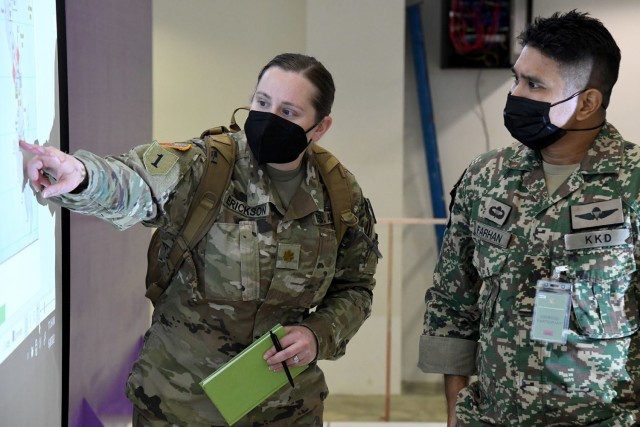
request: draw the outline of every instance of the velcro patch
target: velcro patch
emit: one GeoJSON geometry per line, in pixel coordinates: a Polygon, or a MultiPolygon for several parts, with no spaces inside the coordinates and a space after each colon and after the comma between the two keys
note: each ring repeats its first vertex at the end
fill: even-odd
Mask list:
{"type": "Polygon", "coordinates": [[[318,211],[314,212],[313,217],[314,224],[319,226],[322,225],[328,225],[333,223],[332,215],[331,212],[325,212],[318,211]]]}
{"type": "Polygon", "coordinates": [[[506,221],[512,209],[509,205],[505,204],[493,199],[488,200],[484,199],[484,209],[481,213],[480,216],[502,226],[506,221]]]}
{"type": "Polygon", "coordinates": [[[480,239],[489,243],[505,248],[507,247],[511,238],[511,233],[495,228],[479,222],[475,222],[474,235],[480,239]]]}
{"type": "Polygon", "coordinates": [[[252,206],[244,202],[238,200],[230,194],[229,194],[224,201],[224,206],[229,209],[245,217],[250,218],[262,218],[268,216],[270,212],[269,204],[267,203],[252,206]]]}
{"type": "Polygon", "coordinates": [[[188,151],[193,145],[192,143],[182,142],[161,142],[160,144],[162,147],[175,149],[181,151],[188,151]]]}
{"type": "Polygon", "coordinates": [[[289,269],[297,270],[299,266],[300,250],[300,244],[278,244],[278,250],[276,264],[276,268],[289,269]]]}
{"type": "Polygon", "coordinates": [[[153,142],[143,154],[143,162],[146,170],[152,175],[166,175],[176,163],[178,159],[177,155],[164,148],[156,142],[153,142]]]}
{"type": "Polygon", "coordinates": [[[564,235],[565,245],[566,250],[575,250],[579,249],[592,248],[621,245],[625,243],[630,233],[629,229],[623,228],[625,229],[619,229],[596,231],[564,235]]]}
{"type": "Polygon", "coordinates": [[[624,223],[624,218],[621,198],[614,199],[600,202],[571,206],[571,223],[574,230],[620,224],[624,223]]]}

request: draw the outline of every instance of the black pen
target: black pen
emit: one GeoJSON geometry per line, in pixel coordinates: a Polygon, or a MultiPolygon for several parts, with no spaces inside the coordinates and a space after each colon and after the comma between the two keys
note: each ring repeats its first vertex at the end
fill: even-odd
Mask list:
{"type": "MultiPolygon", "coordinates": [[[[270,330],[269,332],[273,343],[275,347],[278,352],[282,351],[283,349],[280,344],[278,337],[270,330]]],[[[292,387],[295,387],[294,382],[288,367],[285,360],[281,362],[288,379],[289,382],[292,387]]]]}

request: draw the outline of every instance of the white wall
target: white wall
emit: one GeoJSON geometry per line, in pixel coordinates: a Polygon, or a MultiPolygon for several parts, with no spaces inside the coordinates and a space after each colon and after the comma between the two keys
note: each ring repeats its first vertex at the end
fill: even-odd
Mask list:
{"type": "MultiPolygon", "coordinates": [[[[435,122],[447,206],[450,190],[469,162],[482,152],[509,144],[512,140],[503,125],[502,112],[512,81],[510,69],[473,70],[469,69],[441,69],[439,65],[441,33],[439,0],[423,0],[422,11],[435,122]],[[483,111],[488,131],[488,141],[484,135],[481,117],[483,111]]],[[[555,12],[576,9],[587,12],[601,20],[613,35],[622,51],[622,60],[619,80],[614,89],[607,117],[628,140],[640,143],[640,122],[637,118],[636,102],[640,95],[640,88],[636,81],[640,70],[640,49],[637,43],[637,19],[640,14],[640,3],[636,0],[533,0],[533,16],[548,16],[555,12]]],[[[417,368],[418,337],[421,333],[424,308],[422,301],[425,289],[432,283],[432,273],[437,253],[432,228],[421,226],[404,227],[403,302],[403,338],[402,379],[406,381],[423,381],[440,380],[439,376],[426,375],[417,368]]],[[[410,52],[408,52],[405,127],[404,216],[431,217],[430,197],[426,175],[423,145],[413,79],[410,52]]]]}
{"type": "Polygon", "coordinates": [[[304,52],[306,44],[305,38],[306,2],[293,0],[154,0],[153,5],[153,129],[154,137],[160,140],[181,140],[200,135],[201,131],[213,126],[227,124],[233,110],[237,107],[248,105],[257,81],[258,71],[276,54],[287,51],[304,52]]]}
{"type": "MultiPolygon", "coordinates": [[[[288,51],[307,53],[318,58],[333,74],[337,90],[333,113],[334,123],[330,132],[323,137],[322,144],[335,154],[356,176],[365,193],[371,200],[378,217],[400,216],[402,211],[402,193],[404,66],[404,0],[214,0],[154,0],[154,78],[154,137],[160,140],[186,139],[209,127],[226,123],[234,107],[248,104],[259,70],[276,54],[288,51]]],[[[385,256],[379,267],[373,314],[350,344],[345,357],[335,362],[321,362],[332,393],[384,394],[385,388],[387,321],[387,260],[385,256]]],[[[401,349],[399,330],[400,297],[396,289],[394,317],[392,387],[396,394],[400,388],[399,370],[401,349]]],[[[381,250],[386,254],[387,235],[380,225],[381,250]]],[[[400,263],[392,270],[397,277],[393,283],[400,283],[400,263]]],[[[395,245],[397,260],[402,251],[398,240],[395,245]]]]}
{"type": "MultiPolygon", "coordinates": [[[[402,200],[403,119],[404,41],[404,0],[307,0],[307,51],[320,58],[332,72],[336,81],[336,100],[333,112],[334,126],[321,143],[332,151],[355,174],[365,193],[371,199],[377,217],[401,216],[402,200]]],[[[387,332],[388,274],[388,233],[384,225],[378,225],[382,251],[385,256],[379,263],[372,315],[349,345],[346,356],[338,362],[321,362],[332,393],[382,394],[385,390],[387,332]]],[[[392,286],[393,323],[390,329],[397,333],[391,334],[391,388],[394,393],[400,392],[399,364],[401,352],[400,327],[400,295],[398,286],[392,286]]],[[[395,244],[395,259],[401,259],[402,250],[398,239],[395,244]]],[[[391,270],[399,274],[392,283],[400,284],[401,263],[391,270]]]]}

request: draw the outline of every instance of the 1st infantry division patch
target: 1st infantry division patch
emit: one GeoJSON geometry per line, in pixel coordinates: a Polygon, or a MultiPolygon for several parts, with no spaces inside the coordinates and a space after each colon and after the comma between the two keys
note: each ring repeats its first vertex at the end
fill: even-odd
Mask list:
{"type": "Polygon", "coordinates": [[[147,171],[152,175],[166,175],[178,161],[178,156],[170,151],[164,148],[156,142],[153,142],[143,154],[143,163],[147,171]]]}

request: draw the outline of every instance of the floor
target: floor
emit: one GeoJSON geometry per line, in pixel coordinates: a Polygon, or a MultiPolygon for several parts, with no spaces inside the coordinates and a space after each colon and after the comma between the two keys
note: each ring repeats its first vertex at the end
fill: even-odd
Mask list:
{"type": "Polygon", "coordinates": [[[446,422],[436,423],[438,422],[394,422],[389,422],[325,422],[323,427],[446,427],[446,422]]]}
{"type": "MultiPolygon", "coordinates": [[[[384,395],[348,395],[330,394],[325,402],[324,427],[446,427],[446,406],[441,384],[422,384],[403,384],[403,394],[391,396],[388,406],[388,414],[384,395]]],[[[124,420],[110,420],[103,425],[110,427],[131,427],[130,419],[124,420]]]]}
{"type": "Polygon", "coordinates": [[[404,385],[402,395],[392,395],[387,410],[384,396],[369,396],[339,395],[330,394],[325,403],[324,419],[328,427],[355,427],[376,426],[393,427],[397,426],[408,427],[446,427],[446,405],[441,384],[422,384],[418,385],[404,385]]]}

